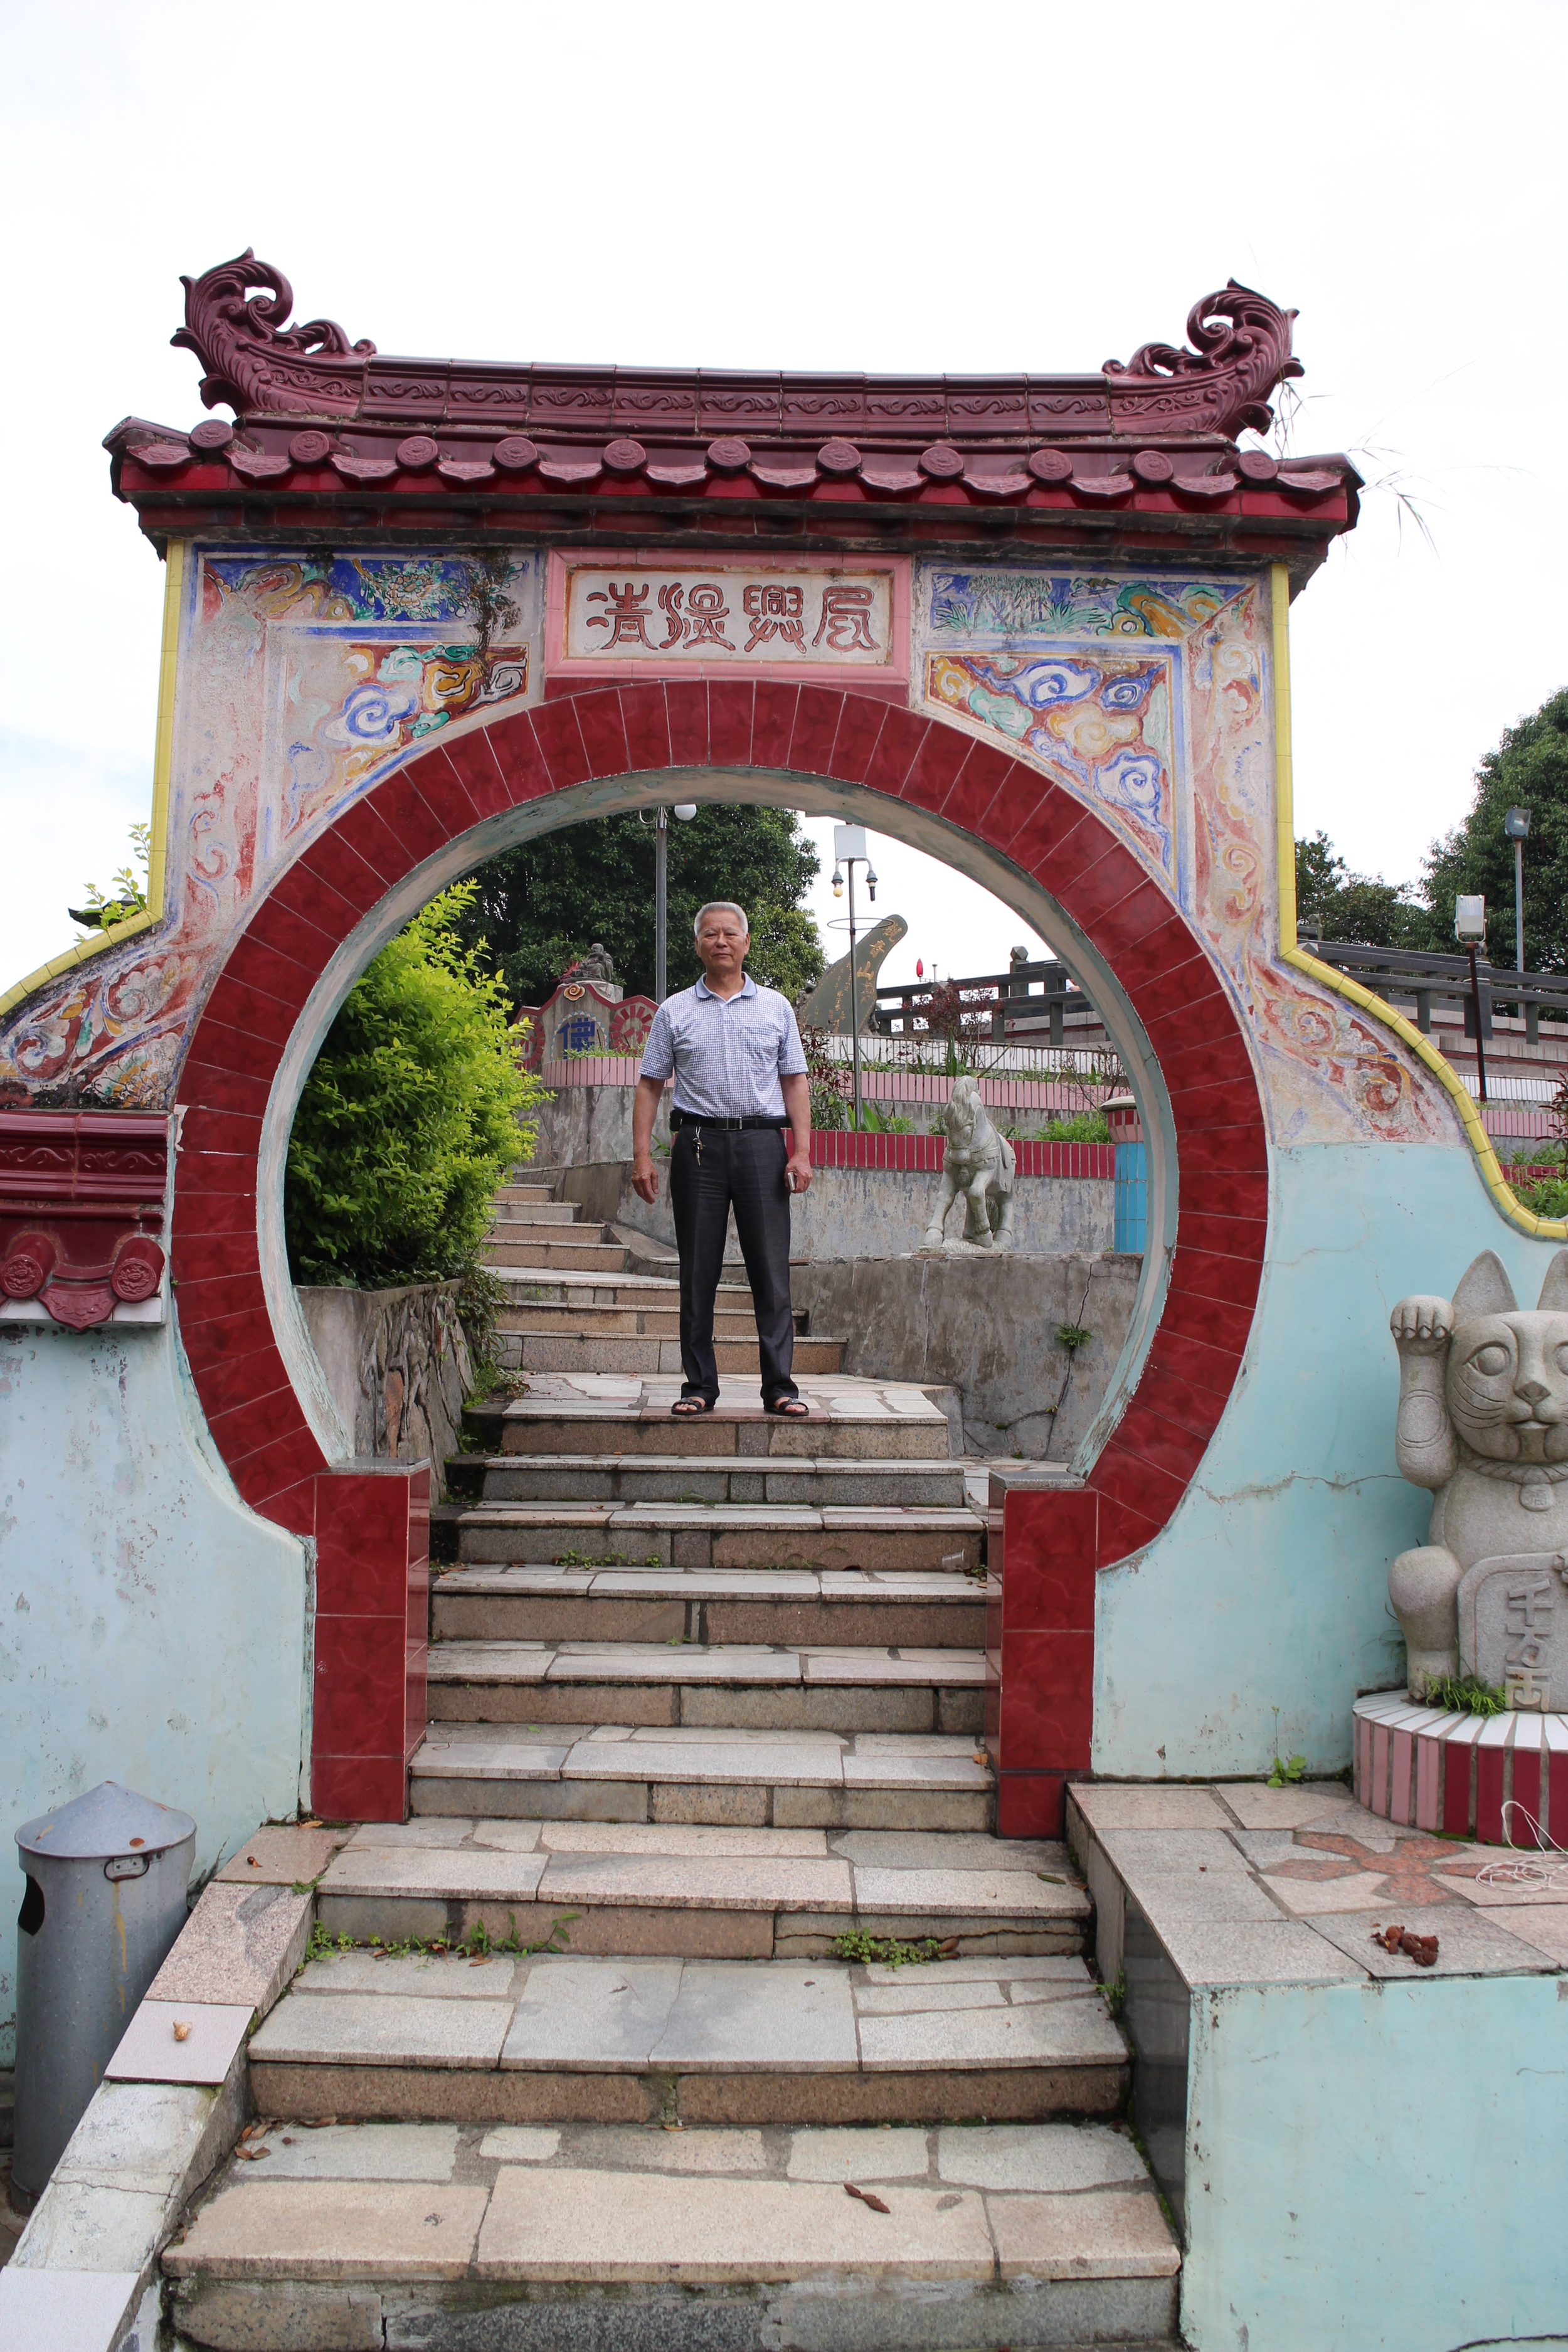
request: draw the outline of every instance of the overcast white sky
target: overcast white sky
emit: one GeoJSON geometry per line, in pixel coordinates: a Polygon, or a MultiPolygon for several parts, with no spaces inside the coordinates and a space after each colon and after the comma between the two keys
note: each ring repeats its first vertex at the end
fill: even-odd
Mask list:
{"type": "MultiPolygon", "coordinates": [[[[1412,877],[1426,843],[1465,813],[1477,759],[1568,676],[1560,583],[1565,528],[1563,99],[1568,21],[1563,0],[1323,5],[1237,13],[1121,0],[1113,11],[1048,0],[959,9],[869,0],[670,11],[643,0],[349,7],[335,0],[226,12],[181,0],[4,0],[4,205],[10,355],[3,383],[6,493],[0,798],[7,865],[0,980],[20,975],[72,938],[65,904],[122,861],[126,825],[148,812],[162,570],[110,491],[101,435],[126,412],[184,427],[199,420],[196,362],[166,341],[182,316],[179,279],[251,245],[293,280],[300,318],[327,314],[391,352],[567,361],[879,370],[1091,369],[1152,338],[1177,341],[1190,303],[1233,274],[1300,310],[1300,451],[1351,449],[1370,478],[1397,478],[1428,516],[1436,553],[1383,491],[1294,609],[1298,830],[1323,827],[1356,866],[1412,877]]],[[[982,893],[897,844],[878,842],[879,906],[911,922],[893,979],[921,952],[953,971],[990,970],[1023,927],[982,893]]]]}

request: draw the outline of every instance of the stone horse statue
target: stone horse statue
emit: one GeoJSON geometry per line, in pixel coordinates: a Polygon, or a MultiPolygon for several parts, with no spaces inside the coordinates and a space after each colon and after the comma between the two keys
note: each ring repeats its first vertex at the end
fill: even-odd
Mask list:
{"type": "Polygon", "coordinates": [[[944,1228],[949,1210],[961,1195],[966,1205],[964,1241],[976,1247],[1005,1251],[1012,1249],[1016,1159],[1012,1145],[993,1127],[982,1098],[978,1082],[972,1075],[957,1077],[940,1122],[946,1139],[943,1174],[938,1202],[922,1244],[924,1250],[941,1250],[944,1245],[944,1228]]]}

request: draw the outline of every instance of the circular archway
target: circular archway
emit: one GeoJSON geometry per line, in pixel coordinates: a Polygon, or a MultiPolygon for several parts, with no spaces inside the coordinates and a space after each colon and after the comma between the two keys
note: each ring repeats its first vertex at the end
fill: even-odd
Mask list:
{"type": "Polygon", "coordinates": [[[1201,940],[1108,823],[1038,769],[947,722],[848,688],[716,680],[584,688],[426,748],[349,804],[273,886],[232,950],[195,1026],[180,1087],[185,1115],[176,1173],[172,1248],[180,1339],[212,1436],[243,1497],[262,1515],[305,1535],[316,1529],[315,1482],[333,1466],[280,1292],[280,1176],[294,1100],[332,1014],[363,964],[426,897],[521,832],[516,813],[529,809],[552,824],[659,797],[648,780],[672,770],[750,774],[759,798],[856,800],[881,828],[963,864],[1015,902],[1124,1014],[1121,1045],[1158,1097],[1147,1102],[1165,1260],[1146,1271],[1142,1321],[1124,1363],[1122,1410],[1087,1473],[1091,1573],[1152,1542],[1179,1505],[1235,1386],[1261,1280],[1269,1195],[1264,1113],[1249,1050],[1235,1008],[1201,940]]]}

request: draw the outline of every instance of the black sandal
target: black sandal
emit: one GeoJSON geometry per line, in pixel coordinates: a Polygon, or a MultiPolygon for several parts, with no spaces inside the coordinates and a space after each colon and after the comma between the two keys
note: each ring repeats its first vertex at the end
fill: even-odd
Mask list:
{"type": "Polygon", "coordinates": [[[717,1400],[710,1401],[699,1395],[686,1394],[677,1399],[669,1409],[672,1416],[687,1418],[712,1412],[716,1408],[717,1400]]]}
{"type": "Polygon", "coordinates": [[[763,1411],[772,1417],[800,1419],[809,1417],[810,1408],[808,1403],[797,1396],[783,1396],[765,1402],[763,1411]]]}

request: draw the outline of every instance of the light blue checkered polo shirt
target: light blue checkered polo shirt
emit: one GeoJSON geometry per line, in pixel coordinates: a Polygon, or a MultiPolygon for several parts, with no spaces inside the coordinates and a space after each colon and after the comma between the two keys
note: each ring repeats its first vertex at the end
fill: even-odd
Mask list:
{"type": "Polygon", "coordinates": [[[740,993],[727,1000],[715,995],[704,980],[668,999],[656,1013],[641,1065],[640,1076],[663,1081],[675,1075],[674,1108],[686,1115],[716,1118],[752,1117],[786,1119],[780,1077],[805,1073],[807,1066],[794,1012],[782,992],[758,985],[747,975],[740,993]]]}

